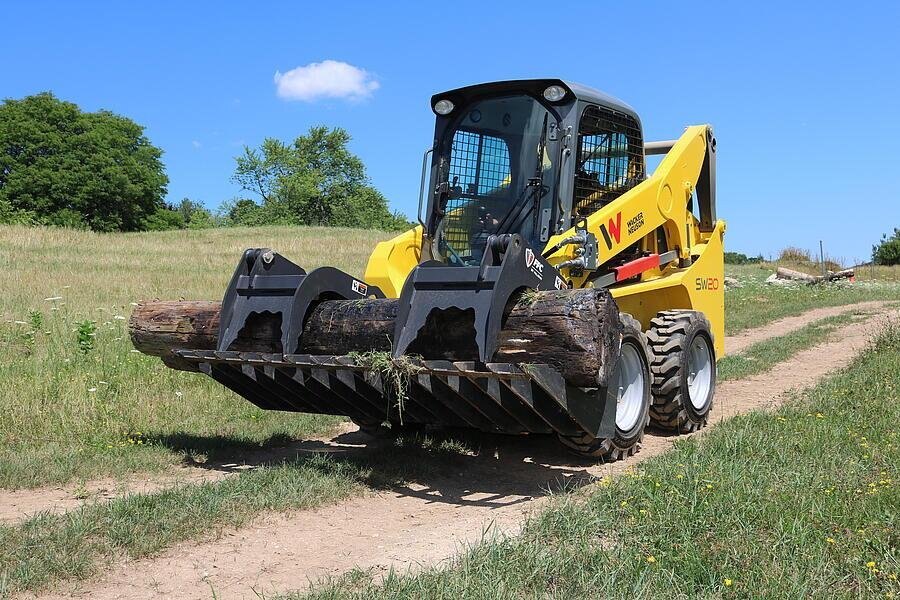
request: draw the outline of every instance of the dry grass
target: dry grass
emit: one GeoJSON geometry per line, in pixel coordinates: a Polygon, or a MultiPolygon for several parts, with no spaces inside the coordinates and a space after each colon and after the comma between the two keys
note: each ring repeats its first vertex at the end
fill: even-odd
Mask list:
{"type": "Polygon", "coordinates": [[[134,353],[125,326],[134,301],[153,298],[220,299],[243,249],[253,246],[271,246],[307,269],[328,263],[360,276],[372,246],[390,235],[381,232],[316,228],[268,228],[109,235],[67,230],[0,226],[0,379],[4,385],[0,404],[0,487],[17,487],[162,468],[187,456],[200,460],[230,452],[236,457],[254,446],[281,444],[330,429],[338,420],[330,417],[263,412],[202,376],[172,371],[155,359],[134,353]]]}

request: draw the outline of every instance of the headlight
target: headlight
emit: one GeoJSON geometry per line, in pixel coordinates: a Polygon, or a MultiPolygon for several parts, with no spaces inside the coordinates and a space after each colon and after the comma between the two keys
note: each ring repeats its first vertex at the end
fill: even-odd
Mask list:
{"type": "Polygon", "coordinates": [[[544,98],[551,102],[556,102],[560,100],[565,97],[567,91],[563,87],[556,85],[551,85],[544,90],[543,94],[544,98]]]}
{"type": "Polygon", "coordinates": [[[433,107],[434,112],[442,116],[447,115],[452,112],[455,107],[451,100],[443,99],[436,102],[433,107]]]}

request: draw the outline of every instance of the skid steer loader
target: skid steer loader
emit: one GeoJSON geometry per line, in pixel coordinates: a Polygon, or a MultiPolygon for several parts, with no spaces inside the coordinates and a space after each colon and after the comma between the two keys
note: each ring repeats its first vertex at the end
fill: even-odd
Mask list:
{"type": "Polygon", "coordinates": [[[430,105],[436,117],[434,140],[423,160],[417,227],[375,247],[362,280],[327,266],[308,272],[269,248],[251,249],[244,253],[223,299],[216,350],[180,349],[177,356],[262,408],[347,415],[368,432],[383,427],[459,426],[506,433],[554,433],[575,452],[609,461],[628,456],[637,449],[647,423],[676,432],[690,432],[706,424],[713,401],[717,357],[724,352],[723,239],[726,224],[716,218],[716,142],[710,125],[688,126],[678,140],[645,143],[639,116],[627,105],[597,90],[557,79],[492,82],[433,95],[430,105]],[[592,290],[611,308],[598,317],[596,332],[603,358],[592,380],[568,381],[560,364],[536,363],[526,352],[498,357],[499,336],[512,303],[523,294],[551,291],[574,292],[583,287],[592,290]],[[317,304],[327,300],[376,303],[394,297],[396,309],[387,370],[360,359],[369,347],[339,356],[301,353],[305,322],[317,304]],[[449,361],[428,356],[439,342],[421,343],[426,331],[440,329],[443,314],[464,315],[472,339],[466,354],[449,361]],[[265,318],[275,317],[282,335],[276,352],[249,350],[239,342],[265,318]],[[663,155],[652,175],[647,176],[647,156],[663,155]]]}

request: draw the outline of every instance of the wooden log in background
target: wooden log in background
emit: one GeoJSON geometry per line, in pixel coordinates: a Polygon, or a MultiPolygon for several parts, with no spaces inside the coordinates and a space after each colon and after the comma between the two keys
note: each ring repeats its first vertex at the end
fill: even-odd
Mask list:
{"type": "Polygon", "coordinates": [[[853,269],[847,269],[836,272],[827,272],[824,276],[818,275],[811,275],[798,271],[779,266],[776,270],[776,277],[780,279],[797,281],[801,281],[811,285],[820,283],[852,278],[855,273],[853,269]]]}
{"type": "MultiPolygon", "coordinates": [[[[499,347],[494,362],[541,363],[555,366],[571,384],[587,387],[595,386],[604,360],[609,360],[610,336],[618,334],[618,329],[602,326],[615,313],[613,300],[603,290],[582,289],[547,292],[530,292],[520,297],[510,310],[499,338],[499,347]]],[[[396,299],[381,300],[323,301],[314,308],[305,325],[299,354],[344,355],[351,352],[390,351],[398,304],[396,299]]],[[[153,301],[139,304],[132,314],[129,326],[134,347],[145,354],[160,356],[169,367],[184,370],[197,370],[193,365],[177,358],[173,352],[178,349],[215,349],[218,335],[220,303],[204,301],[153,301]]],[[[471,316],[462,311],[442,312],[441,318],[430,320],[408,352],[428,359],[471,360],[477,355],[471,316]]],[[[261,320],[232,346],[232,350],[267,352],[280,352],[280,328],[277,320],[261,320]]]]}

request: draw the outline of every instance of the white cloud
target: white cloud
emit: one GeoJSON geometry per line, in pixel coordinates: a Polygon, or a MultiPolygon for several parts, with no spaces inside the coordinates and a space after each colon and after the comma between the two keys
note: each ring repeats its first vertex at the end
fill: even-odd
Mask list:
{"type": "Polygon", "coordinates": [[[202,145],[202,143],[201,142],[197,140],[193,140],[192,142],[192,146],[195,148],[199,149],[202,145]]]}
{"type": "Polygon", "coordinates": [[[310,102],[322,98],[341,98],[356,100],[367,98],[380,87],[378,81],[367,71],[344,62],[331,60],[324,61],[294,68],[284,73],[277,71],[274,76],[278,96],[286,100],[297,100],[310,102]]]}

